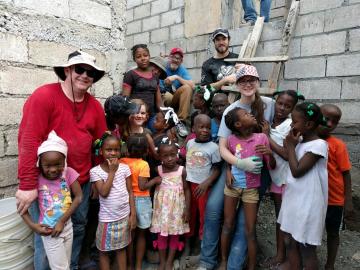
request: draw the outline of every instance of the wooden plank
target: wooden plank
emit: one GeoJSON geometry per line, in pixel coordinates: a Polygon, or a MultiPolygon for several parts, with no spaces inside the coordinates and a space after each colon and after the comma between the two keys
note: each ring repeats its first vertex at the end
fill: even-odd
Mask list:
{"type": "Polygon", "coordinates": [[[251,36],[251,33],[249,33],[247,37],[244,41],[239,54],[238,58],[244,57],[244,54],[246,49],[251,36]]]}
{"type": "Polygon", "coordinates": [[[274,56],[256,57],[252,57],[232,58],[224,59],[225,61],[230,62],[241,62],[239,63],[246,62],[284,62],[288,60],[290,58],[286,55],[281,55],[283,56],[274,56]]]}
{"type": "Polygon", "coordinates": [[[251,34],[251,37],[247,45],[244,55],[244,57],[251,57],[255,56],[256,51],[260,37],[262,32],[264,21],[264,17],[258,17],[255,23],[253,30],[251,34]]]}
{"type": "MultiPolygon", "coordinates": [[[[282,41],[281,54],[283,55],[287,55],[289,51],[289,48],[290,42],[295,30],[296,22],[299,11],[300,1],[298,0],[293,0],[293,1],[290,8],[285,26],[283,32],[282,37],[282,41]]],[[[270,75],[268,81],[268,88],[272,89],[276,89],[277,87],[280,75],[283,69],[283,62],[279,62],[281,63],[276,63],[274,64],[270,75]]]]}

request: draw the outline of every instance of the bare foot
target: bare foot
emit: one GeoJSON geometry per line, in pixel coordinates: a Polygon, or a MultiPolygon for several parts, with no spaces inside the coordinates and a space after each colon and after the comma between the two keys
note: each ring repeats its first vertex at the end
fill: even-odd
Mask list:
{"type": "Polygon", "coordinates": [[[261,261],[260,266],[263,268],[268,268],[272,269],[276,266],[281,264],[284,260],[280,259],[276,256],[272,257],[270,257],[266,258],[262,263],[261,261]]]}

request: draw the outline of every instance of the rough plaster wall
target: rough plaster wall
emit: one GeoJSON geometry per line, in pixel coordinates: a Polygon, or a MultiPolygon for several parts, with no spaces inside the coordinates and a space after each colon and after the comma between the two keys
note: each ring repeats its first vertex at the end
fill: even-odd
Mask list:
{"type": "Polygon", "coordinates": [[[67,55],[76,49],[81,48],[96,56],[98,64],[106,69],[107,75],[95,85],[91,91],[99,100],[103,100],[114,92],[118,92],[123,73],[126,65],[126,50],[124,44],[125,12],[126,4],[125,0],[24,0],[0,0],[0,197],[13,195],[16,188],[17,162],[17,129],[22,113],[22,108],[27,96],[31,94],[35,88],[45,83],[57,81],[51,66],[66,62],[67,55]]]}
{"type": "MultiPolygon", "coordinates": [[[[290,88],[298,90],[308,98],[320,103],[328,102],[338,104],[343,112],[342,127],[337,130],[347,142],[349,146],[353,164],[360,166],[360,141],[359,137],[360,107],[360,0],[300,0],[300,9],[295,36],[292,40],[290,51],[290,60],[286,63],[280,88],[290,88]]],[[[204,29],[201,18],[207,17],[209,11],[215,16],[214,20],[220,22],[218,26],[230,27],[232,51],[238,53],[244,40],[250,31],[250,26],[239,27],[239,17],[235,10],[239,8],[240,0],[231,0],[221,1],[223,7],[217,11],[209,10],[207,2],[203,1],[204,8],[189,16],[185,10],[186,4],[191,4],[194,0],[128,0],[126,14],[127,27],[125,45],[128,49],[137,43],[145,43],[149,44],[151,55],[167,54],[172,47],[182,47],[185,52],[184,63],[189,70],[194,80],[199,83],[202,63],[213,54],[213,45],[208,35],[212,30],[187,39],[184,33],[185,25],[204,29]],[[223,18],[218,20],[222,13],[233,18],[223,18]],[[231,3],[237,7],[230,7],[231,3]]],[[[276,55],[280,52],[282,30],[284,25],[284,15],[290,0],[272,0],[271,21],[265,25],[263,31],[257,51],[257,56],[276,55]]],[[[272,64],[257,64],[262,81],[266,81],[270,72],[272,64]]],[[[128,66],[134,65],[128,52],[128,66]]]]}

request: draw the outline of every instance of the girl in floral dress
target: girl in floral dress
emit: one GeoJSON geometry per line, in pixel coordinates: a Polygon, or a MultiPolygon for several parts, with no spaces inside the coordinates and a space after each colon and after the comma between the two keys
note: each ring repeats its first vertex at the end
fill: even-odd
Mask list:
{"type": "Polygon", "coordinates": [[[183,249],[183,244],[179,240],[179,236],[189,232],[190,202],[191,195],[189,187],[186,181],[186,171],[184,167],[177,164],[178,156],[178,145],[167,137],[163,137],[158,149],[160,158],[162,165],[158,166],[158,174],[157,181],[159,184],[156,189],[154,196],[154,209],[150,231],[159,235],[153,246],[159,248],[160,260],[159,270],[169,269],[173,269],[173,263],[176,251],[183,249]],[[170,251],[167,252],[168,246],[170,251]]]}

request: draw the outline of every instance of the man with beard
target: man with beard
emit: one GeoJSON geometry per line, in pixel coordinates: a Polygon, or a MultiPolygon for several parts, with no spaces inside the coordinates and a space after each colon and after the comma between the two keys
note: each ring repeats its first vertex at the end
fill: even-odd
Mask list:
{"type": "MultiPolygon", "coordinates": [[[[223,222],[224,200],[224,190],[226,178],[226,167],[224,163],[222,167],[221,175],[211,188],[206,207],[203,237],[201,247],[200,262],[197,270],[215,269],[218,264],[218,251],[220,235],[220,230],[223,222]]],[[[227,29],[216,29],[212,34],[212,39],[214,43],[216,52],[215,56],[209,59],[203,63],[201,83],[205,86],[209,84],[218,90],[224,85],[236,83],[235,68],[233,63],[224,61],[224,59],[231,58],[238,58],[238,54],[233,53],[229,51],[229,46],[230,36],[227,29]]],[[[228,233],[232,233],[232,241],[229,255],[227,261],[227,270],[241,269],[245,260],[247,251],[247,244],[245,232],[245,220],[243,208],[239,207],[234,230],[228,233]]]]}
{"type": "Polygon", "coordinates": [[[235,75],[235,69],[233,63],[224,61],[228,58],[238,58],[238,54],[233,53],[229,51],[230,36],[227,29],[217,28],[212,34],[212,40],[213,40],[216,52],[214,56],[205,61],[202,66],[201,81],[201,85],[206,85],[211,84],[215,89],[220,90],[222,86],[235,83],[236,79],[234,73],[235,75]]]}
{"type": "Polygon", "coordinates": [[[177,129],[179,133],[179,135],[183,137],[187,135],[188,133],[184,125],[180,124],[184,122],[189,115],[190,109],[190,104],[192,95],[192,91],[195,86],[193,80],[192,82],[191,77],[186,68],[182,65],[184,53],[180,47],[171,49],[168,62],[166,66],[166,70],[167,76],[164,80],[160,82],[161,91],[166,91],[164,94],[164,104],[174,108],[181,122],[177,125],[177,129]]]}

